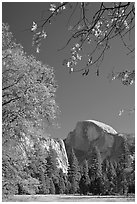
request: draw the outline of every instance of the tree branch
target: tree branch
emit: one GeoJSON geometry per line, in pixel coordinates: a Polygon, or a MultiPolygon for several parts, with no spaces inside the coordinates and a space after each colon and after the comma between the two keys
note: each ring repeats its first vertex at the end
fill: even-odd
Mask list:
{"type": "Polygon", "coordinates": [[[12,99],[11,99],[8,101],[2,103],[2,106],[4,106],[8,104],[13,101],[15,101],[21,98],[22,97],[17,97],[12,99]]]}

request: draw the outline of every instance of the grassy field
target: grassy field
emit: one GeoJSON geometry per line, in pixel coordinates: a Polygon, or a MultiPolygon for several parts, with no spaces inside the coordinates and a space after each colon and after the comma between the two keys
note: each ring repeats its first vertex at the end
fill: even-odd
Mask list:
{"type": "Polygon", "coordinates": [[[69,195],[15,195],[5,200],[2,201],[4,202],[135,202],[135,197],[113,196],[87,196],[69,195]]]}

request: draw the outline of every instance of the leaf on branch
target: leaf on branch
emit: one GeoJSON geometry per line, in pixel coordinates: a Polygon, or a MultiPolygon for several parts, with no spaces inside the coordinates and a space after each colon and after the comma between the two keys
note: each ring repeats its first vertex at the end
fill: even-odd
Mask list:
{"type": "Polygon", "coordinates": [[[73,28],[73,26],[69,26],[68,29],[70,32],[73,28]]]}
{"type": "Polygon", "coordinates": [[[92,60],[92,55],[88,60],[87,67],[90,63],[91,65],[93,61],[92,60]]]}
{"type": "Polygon", "coordinates": [[[47,34],[44,29],[42,31],[36,32],[33,36],[32,46],[36,46],[36,52],[39,53],[40,52],[40,48],[42,39],[45,39],[47,36],[47,34]]]}
{"type": "Polygon", "coordinates": [[[69,70],[70,75],[74,70],[74,68],[72,66],[69,70]]]}
{"type": "Polygon", "coordinates": [[[89,72],[89,69],[85,69],[85,70],[82,74],[83,76],[87,76],[89,72]]]}
{"type": "Polygon", "coordinates": [[[112,78],[110,79],[113,80],[117,79],[121,81],[123,85],[128,85],[126,86],[131,85],[134,83],[135,79],[135,70],[131,71],[126,70],[121,72],[116,73],[112,72],[112,74],[109,74],[108,78],[112,78]]]}
{"type": "Polygon", "coordinates": [[[56,5],[54,4],[50,4],[49,12],[50,10],[53,14],[54,13],[56,9],[56,5]]]}
{"type": "Polygon", "coordinates": [[[67,65],[68,61],[68,59],[64,59],[62,64],[63,66],[67,65]]]}
{"type": "Polygon", "coordinates": [[[119,116],[120,116],[125,112],[129,113],[127,114],[129,115],[135,112],[135,108],[131,108],[133,109],[121,109],[119,112],[119,116]]]}
{"type": "Polygon", "coordinates": [[[34,32],[37,30],[37,25],[33,20],[33,22],[32,26],[31,31],[34,32]]]}
{"type": "Polygon", "coordinates": [[[37,54],[38,53],[40,52],[40,48],[38,46],[36,49],[37,54]]]}
{"type": "Polygon", "coordinates": [[[119,112],[119,116],[121,116],[123,114],[124,110],[122,108],[119,112]]]}
{"type": "Polygon", "coordinates": [[[96,71],[97,76],[99,76],[99,69],[97,69],[97,73],[96,71]]]}

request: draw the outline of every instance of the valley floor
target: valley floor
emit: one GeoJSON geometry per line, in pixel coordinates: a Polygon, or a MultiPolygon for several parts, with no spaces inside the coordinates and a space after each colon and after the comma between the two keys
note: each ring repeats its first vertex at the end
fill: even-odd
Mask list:
{"type": "Polygon", "coordinates": [[[133,196],[128,197],[120,196],[89,196],[71,195],[15,195],[7,199],[4,199],[3,202],[135,202],[135,197],[133,196]]]}

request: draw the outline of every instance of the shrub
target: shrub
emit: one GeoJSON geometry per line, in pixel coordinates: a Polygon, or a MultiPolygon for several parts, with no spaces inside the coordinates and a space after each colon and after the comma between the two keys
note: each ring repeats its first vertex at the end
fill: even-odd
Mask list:
{"type": "Polygon", "coordinates": [[[37,194],[39,190],[38,190],[40,185],[39,180],[38,180],[34,178],[30,177],[27,179],[21,180],[19,184],[18,185],[18,192],[19,190],[18,194],[23,194],[32,195],[37,194]]]}

